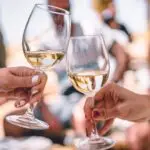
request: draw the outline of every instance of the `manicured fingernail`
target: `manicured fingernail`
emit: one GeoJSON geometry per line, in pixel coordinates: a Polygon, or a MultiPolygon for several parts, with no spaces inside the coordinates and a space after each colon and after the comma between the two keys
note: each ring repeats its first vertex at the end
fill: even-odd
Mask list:
{"type": "Polygon", "coordinates": [[[26,101],[24,100],[22,100],[20,101],[15,104],[16,109],[17,108],[24,106],[26,103],[26,101]]]}
{"type": "Polygon", "coordinates": [[[37,84],[39,80],[39,75],[34,75],[32,78],[32,84],[37,84]]]}
{"type": "Polygon", "coordinates": [[[34,95],[38,93],[40,91],[36,90],[33,90],[31,94],[34,95]]]}
{"type": "Polygon", "coordinates": [[[95,110],[94,112],[93,110],[93,118],[96,118],[100,116],[100,112],[95,110]]]}

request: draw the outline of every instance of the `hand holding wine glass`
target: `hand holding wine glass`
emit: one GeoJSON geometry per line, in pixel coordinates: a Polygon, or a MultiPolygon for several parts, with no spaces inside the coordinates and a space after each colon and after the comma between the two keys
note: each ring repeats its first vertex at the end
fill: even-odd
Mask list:
{"type": "MultiPolygon", "coordinates": [[[[68,75],[74,87],[79,91],[84,94],[88,96],[92,96],[93,95],[105,84],[108,78],[110,66],[109,65],[109,60],[107,51],[104,42],[102,35],[97,35],[99,36],[94,35],[96,36],[90,36],[74,37],[70,39],[69,48],[68,47],[67,58],[67,67],[68,75]]],[[[97,127],[96,121],[95,123],[93,119],[91,121],[94,127],[92,132],[90,136],[90,138],[87,138],[79,143],[77,146],[80,149],[85,149],[89,150],[92,145],[92,149],[98,150],[101,149],[107,149],[113,146],[114,145],[114,141],[110,139],[98,136],[97,127]]]]}
{"type": "Polygon", "coordinates": [[[15,100],[15,107],[17,107],[18,108],[23,106],[28,103],[33,103],[37,101],[41,98],[44,87],[47,80],[47,76],[45,74],[41,74],[34,69],[33,69],[26,67],[6,67],[8,68],[4,68],[0,69],[0,94],[1,96],[0,105],[10,100],[15,100]],[[34,95],[31,100],[30,97],[29,92],[32,91],[39,91],[39,92],[34,94],[34,95]],[[24,90],[25,89],[27,90],[24,90]]]}
{"type": "MultiPolygon", "coordinates": [[[[67,49],[70,36],[70,17],[69,12],[63,9],[56,7],[48,5],[40,4],[36,4],[31,13],[28,20],[26,25],[25,28],[22,41],[23,51],[26,58],[30,65],[32,65],[38,72],[42,73],[47,70],[51,69],[54,65],[60,62],[63,58],[65,54],[67,49]]],[[[28,108],[26,113],[22,116],[18,115],[12,116],[8,116],[7,119],[11,124],[17,125],[21,127],[32,129],[46,129],[49,127],[48,124],[42,121],[35,118],[34,116],[33,109],[33,105],[29,105],[31,106],[28,108]]],[[[39,92],[35,87],[34,92],[39,92]]],[[[30,96],[31,100],[33,96],[33,93],[31,93],[31,98],[30,96]]]]}

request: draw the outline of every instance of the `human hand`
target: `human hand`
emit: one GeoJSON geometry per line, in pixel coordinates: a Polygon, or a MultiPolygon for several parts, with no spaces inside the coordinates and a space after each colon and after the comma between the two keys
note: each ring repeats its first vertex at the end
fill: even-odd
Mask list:
{"type": "Polygon", "coordinates": [[[14,67],[10,68],[6,68],[0,69],[0,93],[1,97],[0,104],[4,103],[9,100],[11,99],[15,99],[16,101],[15,105],[16,107],[20,107],[26,104],[30,99],[30,103],[34,103],[36,101],[40,100],[44,88],[46,83],[47,78],[45,74],[42,73],[42,74],[32,69],[25,67],[14,67]],[[31,99],[31,94],[33,95],[31,99]]]}
{"type": "Polygon", "coordinates": [[[145,123],[140,123],[136,124],[128,129],[127,132],[126,136],[127,142],[129,146],[130,149],[133,150],[150,150],[150,124],[147,122],[143,122],[145,123]]]}
{"type": "Polygon", "coordinates": [[[102,129],[100,129],[99,133],[102,134],[106,133],[110,127],[113,121],[113,118],[117,118],[116,117],[127,120],[132,121],[138,122],[148,120],[150,119],[150,100],[148,96],[140,95],[134,93],[113,83],[111,83],[102,88],[95,96],[93,99],[87,99],[84,109],[85,113],[85,116],[87,120],[87,128],[89,133],[91,132],[93,127],[92,128],[91,120],[100,121],[107,121],[102,129]]]}

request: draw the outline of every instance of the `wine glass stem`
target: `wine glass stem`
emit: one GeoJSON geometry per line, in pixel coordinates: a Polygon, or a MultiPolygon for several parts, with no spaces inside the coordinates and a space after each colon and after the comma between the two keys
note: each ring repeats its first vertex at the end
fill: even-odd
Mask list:
{"type": "Polygon", "coordinates": [[[33,105],[29,104],[31,105],[27,108],[26,114],[25,112],[25,116],[33,119],[34,117],[34,110],[33,105]]]}
{"type": "MultiPolygon", "coordinates": [[[[34,104],[30,104],[28,108],[27,109],[26,113],[25,114],[26,117],[33,119],[35,118],[34,115],[34,104]]],[[[43,72],[42,69],[41,71],[39,67],[35,67],[35,70],[38,72],[43,73],[43,72]]],[[[30,97],[31,100],[32,96],[32,94],[30,97]]]]}
{"type": "MultiPolygon", "coordinates": [[[[97,124],[94,119],[93,121],[92,119],[93,123],[93,130],[92,134],[95,136],[99,136],[97,128],[97,124]]],[[[95,102],[94,100],[94,96],[95,94],[93,92],[92,97],[92,101],[93,105],[92,103],[93,106],[92,106],[94,109],[95,105],[94,101],[95,102]]]]}
{"type": "Polygon", "coordinates": [[[98,135],[97,126],[96,122],[94,121],[93,120],[94,128],[94,134],[97,135],[98,135]]]}

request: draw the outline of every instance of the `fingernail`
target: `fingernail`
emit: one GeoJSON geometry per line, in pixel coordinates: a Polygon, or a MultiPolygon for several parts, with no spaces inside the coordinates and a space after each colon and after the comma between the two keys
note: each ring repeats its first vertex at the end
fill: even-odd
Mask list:
{"type": "Polygon", "coordinates": [[[25,100],[22,100],[20,101],[16,103],[15,102],[15,107],[18,108],[23,106],[27,103],[26,102],[25,100]]]}
{"type": "Polygon", "coordinates": [[[34,75],[32,78],[32,84],[37,84],[39,80],[39,75],[34,75]]]}
{"type": "Polygon", "coordinates": [[[93,110],[93,118],[96,118],[100,116],[100,112],[95,110],[94,112],[93,110]]]}
{"type": "Polygon", "coordinates": [[[39,91],[38,90],[34,90],[30,93],[33,95],[37,94],[39,91]]]}

